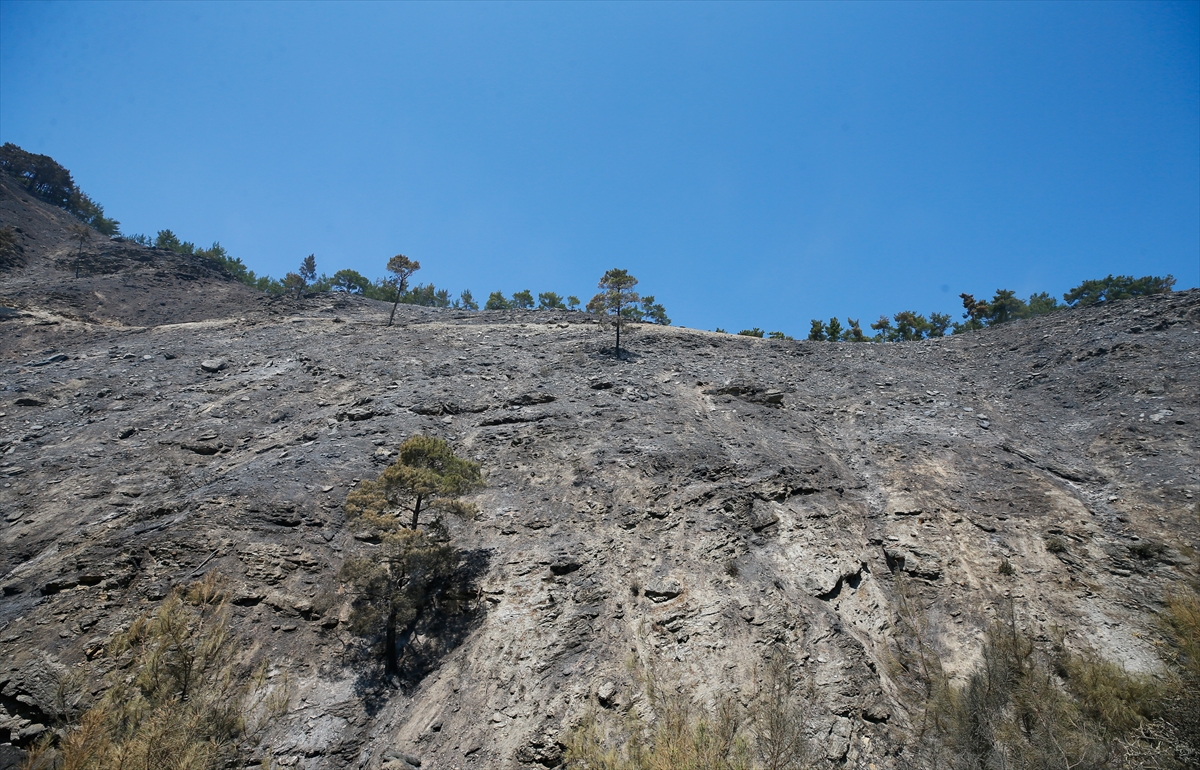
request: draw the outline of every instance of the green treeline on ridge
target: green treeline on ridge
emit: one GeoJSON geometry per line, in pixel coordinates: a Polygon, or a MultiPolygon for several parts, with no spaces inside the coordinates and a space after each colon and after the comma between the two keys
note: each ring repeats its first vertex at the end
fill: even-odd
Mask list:
{"type": "Polygon", "coordinates": [[[12,143],[5,143],[0,149],[0,169],[17,179],[30,193],[42,200],[69,212],[104,235],[113,236],[119,233],[119,221],[105,216],[103,206],[93,200],[79,189],[68,170],[48,156],[29,153],[12,143]]]}
{"type": "MultiPolygon", "coordinates": [[[[122,236],[119,221],[105,216],[103,207],[78,188],[69,171],[48,156],[30,153],[9,142],[0,147],[0,169],[14,178],[33,195],[72,214],[101,234],[208,260],[231,277],[255,289],[276,295],[340,292],[386,302],[474,311],[481,306],[468,288],[456,296],[432,283],[408,286],[407,277],[385,276],[373,280],[352,269],[339,269],[331,275],[316,272],[315,254],[304,258],[297,272],[289,272],[281,279],[257,273],[215,241],[207,250],[180,238],[169,229],[159,230],[153,239],[143,234],[122,236]]],[[[1172,291],[1175,277],[1111,275],[1104,278],[1086,280],[1063,295],[1063,302],[1046,292],[1034,293],[1025,301],[1010,290],[998,289],[990,300],[977,299],[971,294],[960,294],[964,311],[960,323],[947,313],[933,312],[927,316],[908,309],[890,316],[882,315],[868,327],[876,333],[865,333],[858,319],[847,318],[844,327],[839,318],[812,319],[806,339],[812,341],[857,342],[890,342],[928,339],[991,327],[1013,320],[1049,314],[1065,309],[1172,291]]],[[[485,310],[528,309],[578,310],[580,298],[549,291],[534,294],[526,288],[507,297],[500,291],[492,291],[482,303],[485,310]]],[[[671,325],[663,306],[650,294],[618,310],[624,320],[671,325]]],[[[780,331],[765,332],[758,327],[740,330],[737,335],[778,340],[794,339],[780,331]]],[[[0,247],[15,236],[8,227],[0,232],[0,247]]],[[[78,235],[81,249],[85,237],[78,235]]],[[[595,312],[591,302],[586,309],[595,312]]]]}
{"type": "Polygon", "coordinates": [[[1064,294],[1062,303],[1046,292],[1037,293],[1022,301],[1012,290],[998,289],[991,300],[976,300],[972,294],[960,294],[964,310],[962,322],[953,321],[949,314],[933,312],[928,317],[911,310],[900,311],[890,318],[883,315],[869,327],[877,331],[873,337],[866,337],[856,319],[847,319],[848,327],[843,328],[836,317],[826,322],[813,318],[807,339],[814,341],[875,341],[882,342],[905,341],[944,337],[948,331],[955,334],[990,327],[1014,320],[1049,314],[1065,309],[1093,305],[1134,297],[1170,292],[1175,283],[1174,276],[1115,276],[1110,274],[1106,278],[1087,280],[1064,294]]]}

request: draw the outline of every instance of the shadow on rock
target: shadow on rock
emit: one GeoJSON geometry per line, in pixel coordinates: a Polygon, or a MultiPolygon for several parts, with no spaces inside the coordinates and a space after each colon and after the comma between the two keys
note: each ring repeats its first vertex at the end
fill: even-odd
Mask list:
{"type": "Polygon", "coordinates": [[[350,664],[359,670],[353,687],[368,714],[373,716],[385,705],[396,689],[406,692],[415,689],[428,674],[438,668],[445,657],[463,643],[480,624],[486,614],[486,603],[481,600],[477,583],[490,566],[491,554],[486,548],[459,552],[459,563],[451,579],[433,593],[412,624],[402,632],[398,644],[397,674],[389,676],[379,653],[379,640],[367,640],[356,648],[350,664]]]}
{"type": "Polygon", "coordinates": [[[614,347],[602,347],[590,354],[588,357],[594,360],[607,360],[636,361],[642,359],[641,355],[628,349],[623,344],[618,358],[614,347]]]}

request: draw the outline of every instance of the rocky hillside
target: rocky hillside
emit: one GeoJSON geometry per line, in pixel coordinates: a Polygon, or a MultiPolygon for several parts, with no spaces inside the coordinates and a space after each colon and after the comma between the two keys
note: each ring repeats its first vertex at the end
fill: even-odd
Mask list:
{"type": "Polygon", "coordinates": [[[586,714],[611,719],[642,702],[637,667],[658,671],[703,702],[721,693],[749,693],[755,665],[772,645],[786,645],[816,686],[811,726],[829,767],[905,768],[912,725],[890,664],[901,589],[934,631],[947,666],[962,671],[976,659],[982,630],[1009,599],[1022,624],[1140,672],[1158,670],[1154,614],[1170,585],[1196,576],[1200,521],[1200,291],[1180,292],[1059,314],[941,340],[887,345],[758,340],[679,328],[643,327],[630,335],[628,359],[612,358],[608,333],[585,314],[554,311],[461,312],[401,306],[396,327],[384,328],[390,307],[344,295],[270,301],[187,257],[98,238],[84,244],[79,278],[64,215],[0,181],[0,225],[21,228],[21,260],[0,273],[0,591],[0,754],[10,763],[54,720],[56,683],[75,670],[95,684],[108,666],[103,642],[180,585],[217,570],[231,585],[245,659],[269,659],[272,676],[291,680],[292,706],[266,742],[278,766],[307,769],[396,767],[420,759],[422,768],[534,768],[560,765],[565,734],[586,714]],[[456,620],[412,641],[418,660],[399,689],[382,686],[348,630],[335,576],[343,558],[371,550],[345,523],[341,505],[353,484],[379,474],[406,436],[436,435],[482,465],[487,481],[475,520],[448,522],[471,585],[456,620]]]}

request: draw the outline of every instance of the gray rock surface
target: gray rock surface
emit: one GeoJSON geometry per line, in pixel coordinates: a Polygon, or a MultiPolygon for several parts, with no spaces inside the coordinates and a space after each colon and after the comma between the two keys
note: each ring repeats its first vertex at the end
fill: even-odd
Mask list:
{"type": "MultiPolygon", "coordinates": [[[[312,769],[419,765],[422,769],[548,767],[561,762],[564,733],[592,709],[635,709],[645,697],[627,661],[670,672],[702,702],[720,693],[750,693],[753,668],[771,645],[786,645],[818,687],[812,729],[831,766],[905,768],[910,721],[887,664],[902,578],[935,627],[950,670],[963,671],[976,659],[980,632],[1010,598],[1023,622],[1140,671],[1156,669],[1153,612],[1171,583],[1197,576],[1200,292],[1190,291],[1074,311],[938,341],[884,345],[763,340],[676,328],[641,327],[628,334],[629,358],[607,356],[608,334],[586,314],[551,311],[463,312],[400,306],[394,328],[385,328],[390,306],[343,295],[269,301],[182,262],[192,279],[153,278],[163,254],[126,244],[96,262],[114,271],[79,278],[77,296],[108,292],[102,306],[65,300],[54,285],[73,286],[69,241],[26,245],[27,265],[1,277],[0,394],[0,741],[27,746],[41,725],[54,724],[53,672],[79,669],[101,682],[104,641],[179,585],[217,569],[231,580],[237,631],[296,686],[292,708],[265,744],[280,766],[312,769]],[[341,504],[353,484],[379,474],[405,437],[436,434],[482,465],[489,485],[476,496],[478,518],[447,524],[477,574],[461,604],[470,620],[452,640],[414,639],[439,654],[430,669],[400,689],[373,687],[347,630],[335,574],[343,559],[371,548],[346,526],[341,504]],[[214,293],[207,317],[159,308],[187,286],[214,293]],[[115,298],[121,281],[150,288],[115,298]],[[220,356],[227,366],[207,373],[200,363],[220,356]]],[[[51,233],[59,212],[13,198],[0,198],[0,220],[51,233]]]]}

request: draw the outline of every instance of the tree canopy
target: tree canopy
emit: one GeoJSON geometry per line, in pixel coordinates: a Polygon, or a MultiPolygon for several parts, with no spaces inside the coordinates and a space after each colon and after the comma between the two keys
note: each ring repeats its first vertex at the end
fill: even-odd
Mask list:
{"type": "Polygon", "coordinates": [[[538,307],[541,309],[559,309],[566,310],[567,306],[564,304],[563,299],[560,295],[554,292],[543,292],[538,294],[538,307]]]}
{"type": "Polygon", "coordinates": [[[399,525],[417,530],[422,512],[465,514],[471,510],[457,499],[483,484],[479,464],[456,457],[447,444],[439,439],[418,434],[404,442],[399,449],[399,458],[374,481],[363,481],[346,499],[346,511],[349,516],[383,531],[394,531],[399,525]]]}
{"type": "Polygon", "coordinates": [[[379,541],[378,550],[370,556],[346,560],[340,575],[353,594],[351,626],[358,634],[382,637],[383,655],[388,674],[396,674],[398,655],[423,611],[435,603],[455,567],[455,553],[446,542],[445,530],[436,514],[448,513],[464,516],[475,509],[459,498],[483,485],[481,470],[477,463],[457,457],[443,440],[419,434],[401,444],[398,459],[375,480],[362,482],[347,496],[345,508],[348,519],[356,525],[366,527],[379,541]],[[422,530],[422,514],[436,515],[422,530]]]}
{"type": "Polygon", "coordinates": [[[307,284],[316,281],[317,277],[316,269],[315,254],[309,254],[302,262],[299,271],[299,275],[307,284]]]}
{"type": "Polygon", "coordinates": [[[597,286],[602,290],[594,296],[587,306],[588,311],[606,318],[616,330],[616,342],[615,347],[616,355],[620,358],[620,337],[622,328],[630,321],[640,320],[640,313],[637,306],[641,299],[634,287],[638,284],[638,280],[623,269],[614,268],[604,273],[597,286]]]}
{"type": "Polygon", "coordinates": [[[1064,299],[1069,306],[1083,306],[1148,295],[1170,292],[1176,281],[1170,274],[1165,277],[1145,276],[1138,278],[1131,276],[1115,276],[1111,274],[1103,279],[1088,280],[1064,294],[1064,299]]]}

